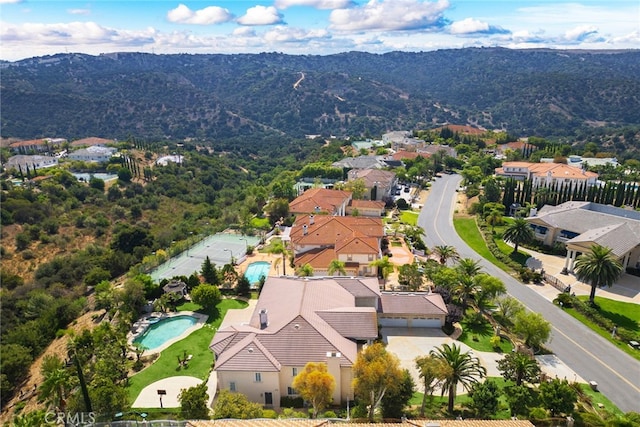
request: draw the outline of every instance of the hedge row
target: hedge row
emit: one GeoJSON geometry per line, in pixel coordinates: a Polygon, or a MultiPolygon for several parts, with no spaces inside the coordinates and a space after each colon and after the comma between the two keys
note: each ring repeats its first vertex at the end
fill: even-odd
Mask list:
{"type": "Polygon", "coordinates": [[[612,331],[613,327],[616,326],[616,334],[623,342],[636,341],[640,341],[640,333],[632,331],[617,325],[612,321],[604,316],[594,307],[587,302],[582,301],[576,297],[572,297],[572,304],[575,310],[584,315],[599,326],[608,331],[612,331]]]}
{"type": "Polygon", "coordinates": [[[520,275],[520,279],[526,283],[533,279],[529,276],[532,272],[527,268],[523,268],[521,264],[511,259],[509,255],[502,252],[498,247],[493,238],[493,235],[486,222],[480,215],[476,215],[476,222],[480,231],[489,250],[497,259],[515,271],[520,275]]]}

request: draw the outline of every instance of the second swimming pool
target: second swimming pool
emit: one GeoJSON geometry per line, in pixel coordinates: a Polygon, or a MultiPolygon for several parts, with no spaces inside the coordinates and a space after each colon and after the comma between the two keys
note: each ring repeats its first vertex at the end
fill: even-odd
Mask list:
{"type": "Polygon", "coordinates": [[[270,263],[265,261],[252,262],[252,263],[248,265],[244,275],[249,281],[251,285],[255,285],[260,282],[260,278],[264,276],[265,278],[268,276],[270,269],[270,263]]]}

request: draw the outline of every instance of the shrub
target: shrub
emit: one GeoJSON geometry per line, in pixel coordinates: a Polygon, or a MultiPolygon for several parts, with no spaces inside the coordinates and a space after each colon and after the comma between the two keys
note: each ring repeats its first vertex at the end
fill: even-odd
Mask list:
{"type": "Polygon", "coordinates": [[[264,418],[273,419],[277,419],[278,417],[278,415],[275,410],[269,409],[263,409],[262,417],[264,418]]]}
{"type": "Polygon", "coordinates": [[[533,420],[540,420],[544,419],[548,417],[547,412],[544,408],[539,407],[535,407],[531,409],[529,413],[529,417],[533,420]]]}
{"type": "Polygon", "coordinates": [[[322,418],[337,418],[337,416],[335,412],[330,410],[323,413],[322,418]]]}
{"type": "Polygon", "coordinates": [[[500,336],[496,335],[495,335],[489,339],[490,343],[494,349],[496,349],[500,347],[501,340],[500,336]]]}
{"type": "Polygon", "coordinates": [[[304,407],[304,402],[302,398],[303,397],[298,397],[282,396],[281,399],[280,405],[281,407],[292,408],[300,408],[304,407]]]}
{"type": "Polygon", "coordinates": [[[24,250],[21,255],[24,260],[30,260],[35,258],[35,253],[34,255],[33,251],[26,249],[28,250],[24,250]]]}

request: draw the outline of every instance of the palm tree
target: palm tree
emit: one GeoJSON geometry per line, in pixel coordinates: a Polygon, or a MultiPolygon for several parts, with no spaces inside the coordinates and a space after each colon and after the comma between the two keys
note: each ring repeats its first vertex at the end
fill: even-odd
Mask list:
{"type": "Polygon", "coordinates": [[[282,240],[277,240],[272,244],[268,251],[273,254],[282,254],[283,275],[286,275],[286,259],[289,252],[284,243],[282,240]]]}
{"type": "Polygon", "coordinates": [[[473,277],[480,273],[483,268],[479,265],[479,261],[471,258],[464,258],[459,260],[456,269],[459,273],[465,276],[473,277]]]}
{"type": "Polygon", "coordinates": [[[519,244],[530,242],[534,238],[534,234],[532,229],[528,222],[523,218],[516,218],[505,230],[503,235],[503,239],[514,244],[514,248],[513,252],[515,255],[518,251],[519,244]]]}
{"type": "Polygon", "coordinates": [[[329,275],[333,275],[337,272],[339,276],[346,275],[345,264],[346,266],[345,262],[335,259],[330,262],[330,263],[328,267],[327,272],[329,275]]]}
{"type": "Polygon", "coordinates": [[[495,225],[499,225],[501,224],[503,220],[503,216],[500,210],[495,209],[491,211],[490,212],[486,218],[486,222],[491,226],[492,234],[494,230],[495,225]]]}
{"type": "Polygon", "coordinates": [[[519,352],[513,352],[508,354],[502,359],[497,362],[498,369],[502,374],[505,380],[510,381],[514,381],[518,387],[525,381],[532,383],[538,383],[541,370],[536,359],[528,354],[519,352]]]}
{"type": "Polygon", "coordinates": [[[433,252],[439,259],[440,264],[444,265],[450,259],[455,261],[461,258],[460,257],[455,247],[447,245],[440,245],[433,248],[433,252]]]}
{"type": "Polygon", "coordinates": [[[381,273],[384,281],[383,284],[383,288],[386,287],[386,281],[389,275],[393,272],[395,268],[394,264],[389,261],[389,257],[385,255],[381,258],[374,261],[369,264],[370,266],[377,267],[379,272],[381,273]]]}
{"type": "Polygon", "coordinates": [[[591,285],[591,289],[589,298],[589,302],[593,305],[597,286],[604,287],[604,286],[611,287],[621,275],[623,271],[623,266],[609,248],[597,244],[592,246],[590,252],[580,255],[575,262],[574,272],[577,278],[582,281],[591,285]]]}
{"type": "Polygon", "coordinates": [[[462,353],[461,348],[455,345],[444,344],[432,350],[430,354],[437,358],[444,360],[451,368],[450,375],[444,381],[442,391],[444,395],[446,389],[448,393],[448,411],[452,414],[456,394],[456,390],[458,383],[462,384],[465,390],[469,390],[471,386],[486,376],[486,370],[481,364],[478,358],[472,355],[468,352],[462,353]]]}
{"type": "Polygon", "coordinates": [[[47,401],[54,408],[61,413],[65,411],[67,397],[71,390],[72,385],[71,380],[71,376],[68,371],[64,368],[62,361],[58,356],[45,356],[41,370],[43,380],[39,387],[40,397],[47,401]]]}
{"type": "Polygon", "coordinates": [[[479,292],[480,288],[472,277],[466,275],[462,275],[452,291],[461,304],[462,306],[462,312],[465,313],[468,305],[468,301],[472,298],[479,292]]]}
{"type": "Polygon", "coordinates": [[[314,275],[314,270],[312,266],[307,263],[303,265],[296,268],[295,272],[297,276],[302,277],[309,277],[314,275]]]}

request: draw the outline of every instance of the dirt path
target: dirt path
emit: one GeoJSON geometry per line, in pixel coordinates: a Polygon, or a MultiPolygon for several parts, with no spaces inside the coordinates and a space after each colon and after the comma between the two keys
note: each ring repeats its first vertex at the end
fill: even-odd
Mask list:
{"type": "Polygon", "coordinates": [[[305,78],[305,76],[303,72],[300,72],[301,77],[295,82],[293,86],[294,90],[298,90],[297,89],[300,84],[305,78]]]}

